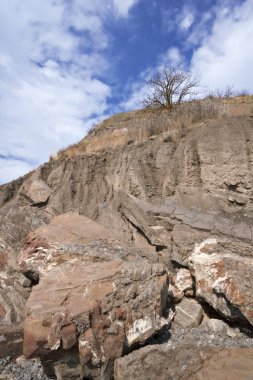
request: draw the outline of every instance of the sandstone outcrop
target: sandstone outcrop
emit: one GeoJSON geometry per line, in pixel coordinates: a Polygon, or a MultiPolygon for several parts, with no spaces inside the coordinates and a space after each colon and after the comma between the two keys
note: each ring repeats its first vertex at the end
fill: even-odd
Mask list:
{"type": "Polygon", "coordinates": [[[113,361],[133,346],[144,342],[168,324],[163,316],[167,305],[167,278],[164,268],[160,265],[152,265],[142,262],[124,262],[120,260],[94,263],[65,263],[57,266],[43,276],[39,284],[34,287],[26,306],[26,318],[24,330],[24,354],[28,357],[35,354],[52,356],[56,361],[65,360],[62,351],[72,349],[72,356],[79,359],[78,370],[81,370],[82,376],[87,377],[109,379],[111,375],[113,361]]]}
{"type": "MultiPolygon", "coordinates": [[[[54,267],[65,262],[81,262],[92,258],[91,248],[87,248],[91,243],[100,242],[107,244],[114,243],[116,246],[117,241],[111,232],[101,225],[77,213],[73,212],[58,216],[52,219],[49,225],[42,226],[28,235],[24,242],[24,246],[21,250],[18,259],[20,269],[29,275],[33,279],[37,281],[38,277],[49,271],[54,267]]],[[[105,249],[104,257],[100,257],[98,253],[97,258],[103,260],[108,259],[108,250],[105,249]]]]}

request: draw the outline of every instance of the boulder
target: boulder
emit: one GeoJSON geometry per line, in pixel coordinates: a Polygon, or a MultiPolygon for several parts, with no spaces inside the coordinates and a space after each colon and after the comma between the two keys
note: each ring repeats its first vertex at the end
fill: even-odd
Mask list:
{"type": "Polygon", "coordinates": [[[133,352],[126,356],[115,361],[114,370],[114,379],[117,380],[195,380],[221,380],[228,379],[232,380],[243,379],[251,379],[253,371],[253,349],[245,348],[235,348],[207,346],[200,347],[196,344],[190,344],[186,345],[178,344],[172,345],[162,344],[160,345],[150,345],[133,352]]]}
{"type": "Polygon", "coordinates": [[[41,204],[45,204],[48,200],[52,192],[51,188],[41,179],[37,178],[37,176],[35,175],[28,179],[22,186],[19,192],[19,198],[22,204],[23,203],[33,205],[41,204]]]}
{"type": "Polygon", "coordinates": [[[194,251],[189,258],[189,263],[192,274],[195,278],[196,284],[196,296],[200,299],[204,300],[224,317],[231,321],[237,321],[243,323],[249,322],[253,326],[253,295],[252,291],[253,283],[253,257],[239,255],[228,249],[224,249],[224,245],[217,238],[209,238],[196,246],[194,251]]]}
{"type": "MultiPolygon", "coordinates": [[[[167,326],[167,321],[164,317],[167,301],[167,277],[164,266],[159,265],[151,265],[144,261],[126,262],[119,260],[93,263],[89,262],[70,263],[66,262],[53,268],[49,273],[45,273],[39,284],[33,287],[32,293],[26,305],[26,317],[24,329],[24,353],[27,358],[33,355],[47,355],[47,364],[52,358],[52,364],[62,359],[65,351],[73,352],[73,357],[79,357],[79,362],[76,366],[82,367],[82,376],[97,378],[110,378],[113,361],[131,348],[142,343],[167,326]]],[[[62,367],[57,367],[57,373],[62,372],[62,367]]]]}
{"type": "Polygon", "coordinates": [[[183,328],[197,327],[200,324],[203,317],[203,310],[201,305],[194,299],[189,299],[185,297],[184,297],[182,301],[177,305],[176,306],[176,312],[175,317],[174,319],[177,324],[183,328]]]}
{"type": "MultiPolygon", "coordinates": [[[[28,235],[20,252],[19,257],[19,266],[22,271],[29,274],[34,279],[49,271],[54,267],[64,262],[76,262],[85,260],[85,255],[89,257],[89,249],[85,248],[96,241],[110,244],[117,241],[110,232],[106,228],[90,219],[80,215],[74,212],[70,212],[53,218],[50,224],[40,227],[28,235]]],[[[106,257],[106,248],[104,254],[106,257]]]]}

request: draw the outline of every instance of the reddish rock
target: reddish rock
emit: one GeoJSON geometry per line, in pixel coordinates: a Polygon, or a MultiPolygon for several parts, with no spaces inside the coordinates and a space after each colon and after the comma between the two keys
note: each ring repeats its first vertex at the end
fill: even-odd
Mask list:
{"type": "Polygon", "coordinates": [[[67,213],[54,218],[49,225],[42,226],[33,232],[29,234],[19,255],[19,266],[23,272],[31,272],[38,276],[40,276],[49,271],[54,267],[64,262],[74,262],[83,261],[89,252],[85,247],[91,243],[98,241],[102,241],[110,244],[116,240],[110,232],[103,226],[77,213],[67,213]]]}
{"type": "Polygon", "coordinates": [[[62,345],[63,349],[70,349],[77,341],[77,333],[76,326],[72,324],[65,326],[61,329],[61,335],[62,345]]]}
{"type": "Polygon", "coordinates": [[[26,307],[26,317],[24,329],[24,353],[26,357],[49,354],[54,352],[54,357],[61,358],[62,352],[61,348],[68,349],[74,346],[77,339],[78,349],[83,371],[83,376],[94,376],[95,368],[101,368],[101,372],[109,370],[110,365],[115,359],[120,356],[125,345],[129,347],[135,344],[142,343],[156,332],[166,326],[167,322],[163,317],[167,295],[167,276],[161,266],[151,265],[143,261],[130,263],[119,260],[96,263],[64,263],[54,268],[43,276],[39,284],[34,286],[26,307]]]}
{"type": "Polygon", "coordinates": [[[217,239],[207,239],[197,246],[189,259],[189,264],[193,275],[196,281],[196,296],[204,300],[208,303],[227,319],[233,321],[240,321],[244,323],[246,320],[253,325],[253,294],[251,290],[253,286],[253,257],[242,256],[223,248],[217,239]]]}

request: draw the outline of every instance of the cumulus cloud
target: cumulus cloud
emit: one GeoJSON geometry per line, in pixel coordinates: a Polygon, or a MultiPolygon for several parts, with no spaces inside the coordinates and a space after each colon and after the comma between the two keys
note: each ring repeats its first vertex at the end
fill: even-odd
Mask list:
{"type": "Polygon", "coordinates": [[[253,0],[245,0],[241,5],[233,6],[228,4],[216,8],[216,14],[211,31],[207,36],[205,32],[201,41],[197,42],[201,44],[194,52],[191,62],[191,69],[194,75],[200,78],[202,84],[210,89],[221,88],[230,85],[239,90],[246,88],[253,93],[253,78],[252,74],[253,58],[253,0]]]}
{"type": "Polygon", "coordinates": [[[106,111],[111,93],[111,87],[101,79],[109,67],[109,63],[104,53],[104,49],[108,46],[110,37],[106,34],[105,25],[105,20],[116,12],[119,17],[126,17],[130,9],[136,1],[130,0],[123,3],[115,0],[110,0],[102,4],[100,0],[74,0],[70,2],[65,0],[23,0],[10,0],[0,2],[1,21],[0,26],[0,94],[5,96],[0,96],[0,131],[1,135],[0,144],[1,160],[0,183],[14,178],[47,160],[50,154],[54,154],[57,150],[82,138],[90,125],[90,121],[99,120],[106,111]]]}

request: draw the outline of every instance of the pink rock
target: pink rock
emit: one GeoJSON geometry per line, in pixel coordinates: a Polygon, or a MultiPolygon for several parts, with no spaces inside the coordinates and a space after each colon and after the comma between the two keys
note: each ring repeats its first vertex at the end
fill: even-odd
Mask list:
{"type": "Polygon", "coordinates": [[[196,281],[196,293],[197,297],[204,300],[217,310],[218,312],[231,321],[235,320],[243,322],[247,321],[253,325],[253,294],[251,290],[253,286],[253,258],[233,253],[228,250],[223,248],[222,243],[216,239],[207,239],[197,246],[192,254],[189,258],[189,264],[193,275],[196,281]]]}
{"type": "Polygon", "coordinates": [[[79,356],[83,371],[83,376],[91,376],[94,367],[107,368],[108,363],[114,360],[121,355],[126,343],[129,347],[137,343],[142,343],[166,325],[167,321],[163,317],[167,295],[167,276],[161,266],[151,265],[145,262],[125,262],[119,260],[106,262],[88,263],[84,262],[74,263],[64,263],[53,268],[50,272],[45,274],[38,285],[34,286],[26,307],[26,317],[24,329],[24,353],[27,358],[33,355],[46,355],[54,352],[54,357],[61,358],[62,352],[61,348],[68,349],[75,347],[79,351],[74,354],[79,356]],[[74,346],[77,341],[78,346],[74,346]]]}
{"type": "Polygon", "coordinates": [[[109,243],[116,241],[112,234],[103,226],[85,217],[73,212],[61,215],[54,218],[49,225],[42,226],[33,232],[29,234],[25,241],[24,246],[19,255],[19,263],[20,269],[24,272],[31,272],[38,276],[40,276],[49,271],[54,267],[64,262],[75,262],[84,260],[84,247],[95,241],[103,241],[109,243]]]}

